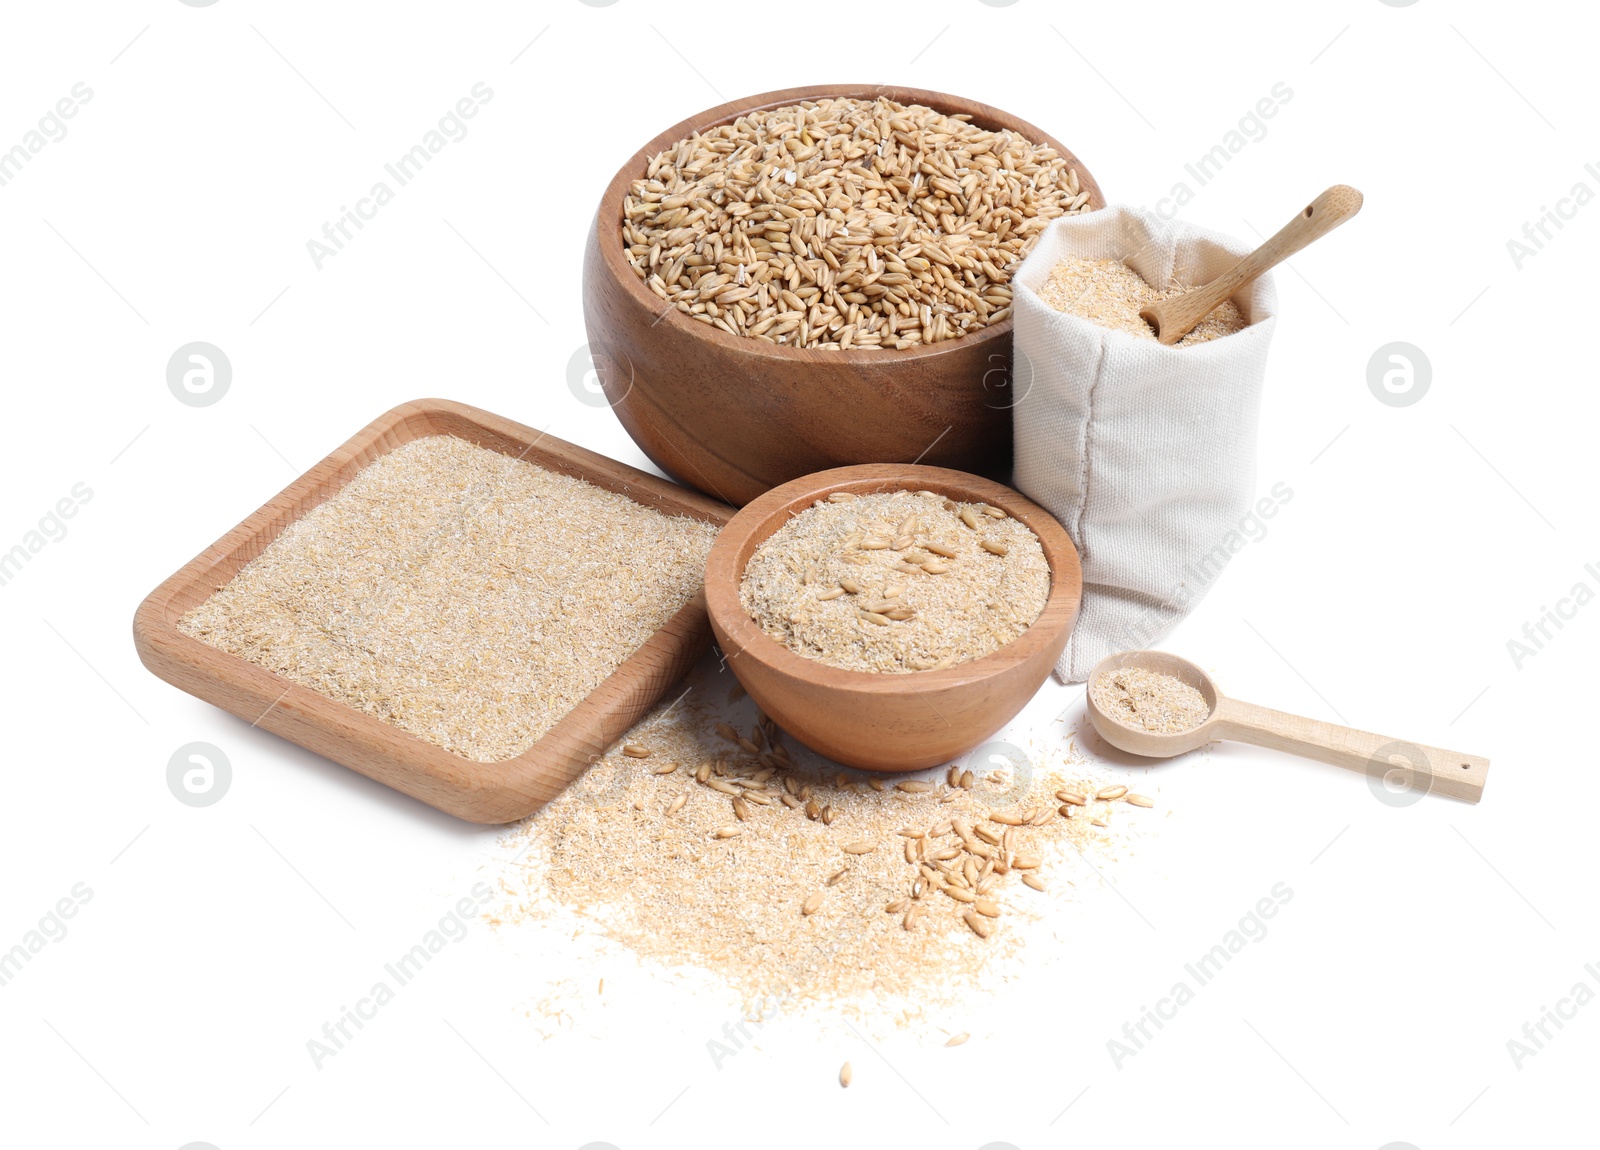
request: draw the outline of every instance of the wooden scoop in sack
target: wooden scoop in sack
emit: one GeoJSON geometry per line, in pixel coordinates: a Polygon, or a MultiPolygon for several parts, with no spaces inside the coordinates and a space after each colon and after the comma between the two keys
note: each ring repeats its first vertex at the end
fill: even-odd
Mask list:
{"type": "Polygon", "coordinates": [[[1139,315],[1150,324],[1160,343],[1176,344],[1223,301],[1265,272],[1354,216],[1362,206],[1363,196],[1357,189],[1344,185],[1335,185],[1318,196],[1288,224],[1230,269],[1207,285],[1158,302],[1142,310],[1139,315]]]}

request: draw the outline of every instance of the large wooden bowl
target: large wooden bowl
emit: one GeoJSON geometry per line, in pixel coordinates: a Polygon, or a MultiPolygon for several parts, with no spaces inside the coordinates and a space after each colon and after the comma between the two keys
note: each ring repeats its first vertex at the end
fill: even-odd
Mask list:
{"type": "Polygon", "coordinates": [[[662,132],[624,163],[603,194],[589,239],[583,275],[584,312],[591,354],[606,394],[626,430],[651,459],[673,476],[725,502],[742,505],[778,483],[841,464],[918,461],[1005,478],[1011,463],[1011,317],[959,339],[902,350],[806,350],[730,334],[690,318],[652,294],[626,261],[621,235],[623,201],[631,182],[644,174],[650,157],[694,132],[734,121],[739,115],[825,96],[891,99],[928,106],[950,114],[967,113],[982,127],[1011,130],[1054,148],[1075,168],[1093,209],[1104,207],[1103,195],[1091,174],[1064,145],[1027,122],[982,103],[932,91],[846,84],[803,87],[761,94],[707,110],[662,132]]]}
{"type": "Polygon", "coordinates": [[[765,713],[804,745],[838,762],[866,769],[895,772],[918,770],[952,761],[1004,727],[1035,694],[1063,652],[1079,610],[1082,583],[1078,554],[1063,528],[1048,512],[1008,487],[971,474],[925,466],[860,465],[829,470],[785,483],[746,505],[722,529],[707,560],[706,599],[713,632],[736,677],[765,713]],[[739,586],[745,568],[756,548],[794,515],[835,491],[872,492],[928,489],[959,501],[987,502],[1026,524],[1039,537],[1053,577],[1044,611],[1026,632],[995,653],[942,670],[898,674],[843,670],[800,655],[762,631],[740,604],[739,586]]]}

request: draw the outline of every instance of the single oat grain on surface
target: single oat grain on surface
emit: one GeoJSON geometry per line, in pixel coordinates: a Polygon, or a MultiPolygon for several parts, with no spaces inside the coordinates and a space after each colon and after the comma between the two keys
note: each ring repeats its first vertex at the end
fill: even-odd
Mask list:
{"type": "Polygon", "coordinates": [[[744,114],[733,123],[699,132],[652,157],[644,178],[633,181],[624,202],[622,228],[626,259],[652,293],[692,318],[733,334],[791,346],[842,350],[910,347],[957,338],[1010,316],[1012,273],[1053,217],[1089,210],[1089,192],[1064,156],[1010,131],[991,131],[921,105],[837,97],[744,114]]]}
{"type": "MultiPolygon", "coordinates": [[[[183,632],[473,761],[497,762],[521,754],[615,670],[696,594],[716,527],[696,519],[669,516],[613,492],[448,435],[410,441],[370,464],[339,492],[292,524],[227,584],[180,621],[183,632]]],[[[650,753],[644,744],[630,742],[623,754],[650,753]]]]}
{"type": "Polygon", "coordinates": [[[990,654],[1022,634],[1040,616],[1050,593],[1051,574],[1039,540],[1026,525],[1010,517],[987,515],[981,505],[957,503],[931,492],[885,491],[847,499],[825,498],[794,516],[756,549],[741,577],[741,604],[765,633],[802,655],[842,669],[894,673],[941,669],[990,654]]]}
{"type": "MultiPolygon", "coordinates": [[[[1057,264],[1037,294],[1050,308],[1085,318],[1103,327],[1155,341],[1156,333],[1138,312],[1161,300],[1191,290],[1186,287],[1156,288],[1123,262],[1115,259],[1068,258],[1057,264]]],[[[1237,306],[1230,298],[1211,311],[1196,327],[1173,346],[1182,347],[1206,342],[1240,331],[1247,325],[1237,306]]]]}
{"type": "MultiPolygon", "coordinates": [[[[1203,695],[1195,688],[1173,676],[1140,668],[1129,667],[1101,672],[1090,687],[1095,704],[1104,714],[1129,727],[1164,734],[1175,734],[1194,729],[1206,720],[1211,711],[1203,695]]],[[[1119,787],[1120,793],[1127,794],[1127,787],[1119,787]]],[[[1144,805],[1149,802],[1138,796],[1143,801],[1134,805],[1144,805]]],[[[1107,797],[1104,791],[1096,797],[1107,797]]]]}

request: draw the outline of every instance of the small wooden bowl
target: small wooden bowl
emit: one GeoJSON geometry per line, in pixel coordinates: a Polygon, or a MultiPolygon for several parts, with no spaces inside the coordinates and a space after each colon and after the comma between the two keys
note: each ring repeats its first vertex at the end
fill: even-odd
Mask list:
{"type": "Polygon", "coordinates": [[[290,525],[338,492],[369,464],[403,444],[425,436],[450,435],[555,472],[579,478],[670,515],[686,515],[720,526],[733,510],[659,478],[475,407],[433,398],[408,403],[386,412],[155,589],[138,608],[133,627],[136,649],[145,666],[158,677],[249,722],[459,818],[479,823],[506,823],[528,815],[555,797],[626,732],[711,645],[702,595],[697,594],[581,702],[520,755],[497,763],[467,759],[341,702],[183,633],[178,622],[258,555],[290,525]]]}
{"type": "Polygon", "coordinates": [[[1005,726],[1033,696],[1063,653],[1082,599],[1079,557],[1064,529],[1049,513],[1010,488],[974,475],[930,466],[868,464],[828,470],[785,483],[748,504],[731,519],[714,544],[707,563],[706,598],[713,631],[733,673],[763,711],[803,744],[837,762],[872,770],[902,773],[950,762],[1005,726]],[[995,653],[944,670],[897,674],[843,670],[800,655],[763,632],[740,605],[741,577],[755,549],[792,517],[833,492],[869,493],[927,489],[957,500],[992,504],[1028,526],[1038,536],[1052,573],[1052,586],[1043,612],[1025,633],[995,653]]]}
{"type": "Polygon", "coordinates": [[[624,427],[645,453],[668,473],[723,501],[742,505],[778,483],[841,464],[919,460],[1000,477],[1008,472],[1011,458],[1011,317],[962,338],[904,350],[834,351],[800,349],[733,335],[691,319],[653,294],[627,263],[621,239],[624,196],[653,155],[697,131],[732,122],[743,114],[825,96],[874,99],[880,96],[972,117],[980,127],[1012,130],[1055,149],[1075,168],[1093,209],[1104,207],[1104,198],[1093,176],[1063,144],[1025,121],[983,103],[925,90],[842,84],[803,87],[765,93],[712,108],[665,130],[622,165],[603,195],[588,242],[583,273],[584,312],[590,351],[605,392],[624,427]]]}

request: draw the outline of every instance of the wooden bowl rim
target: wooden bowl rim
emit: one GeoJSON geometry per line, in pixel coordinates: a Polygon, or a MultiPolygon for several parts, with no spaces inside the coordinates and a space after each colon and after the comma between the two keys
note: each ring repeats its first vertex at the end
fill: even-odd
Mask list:
{"type": "MultiPolygon", "coordinates": [[[[978,126],[1015,131],[1033,141],[1050,146],[1079,171],[1080,188],[1089,192],[1088,204],[1096,211],[1106,206],[1103,193],[1085,164],[1055,137],[1002,109],[960,96],[925,89],[887,85],[827,84],[768,91],[709,108],[661,132],[630,157],[609,182],[597,209],[595,227],[602,263],[634,303],[657,315],[661,299],[647,288],[624,259],[621,241],[622,201],[629,185],[642,172],[651,156],[696,132],[728,123],[744,114],[827,97],[870,99],[885,96],[898,102],[921,104],[949,114],[969,114],[978,126]]],[[[946,353],[952,344],[979,346],[1010,334],[1015,315],[957,339],[903,349],[833,350],[789,347],[746,336],[736,336],[685,316],[673,306],[657,321],[729,349],[759,358],[802,364],[822,356],[850,365],[906,363],[946,353]]]]}
{"type": "Polygon", "coordinates": [[[775,673],[812,687],[893,697],[955,687],[996,678],[1033,659],[1075,623],[1081,601],[1082,577],[1078,552],[1063,527],[1047,510],[1005,485],[966,472],[923,465],[860,464],[819,471],[775,487],[739,510],[720,532],[708,557],[705,584],[706,605],[713,625],[738,650],[724,652],[737,678],[739,658],[751,658],[775,673]],[[799,654],[761,630],[740,603],[739,588],[745,566],[756,547],[792,517],[817,500],[837,491],[866,492],[922,489],[998,507],[1030,528],[1038,537],[1051,570],[1051,589],[1041,614],[1024,633],[991,654],[944,669],[902,673],[861,671],[839,668],[799,654]]]}

